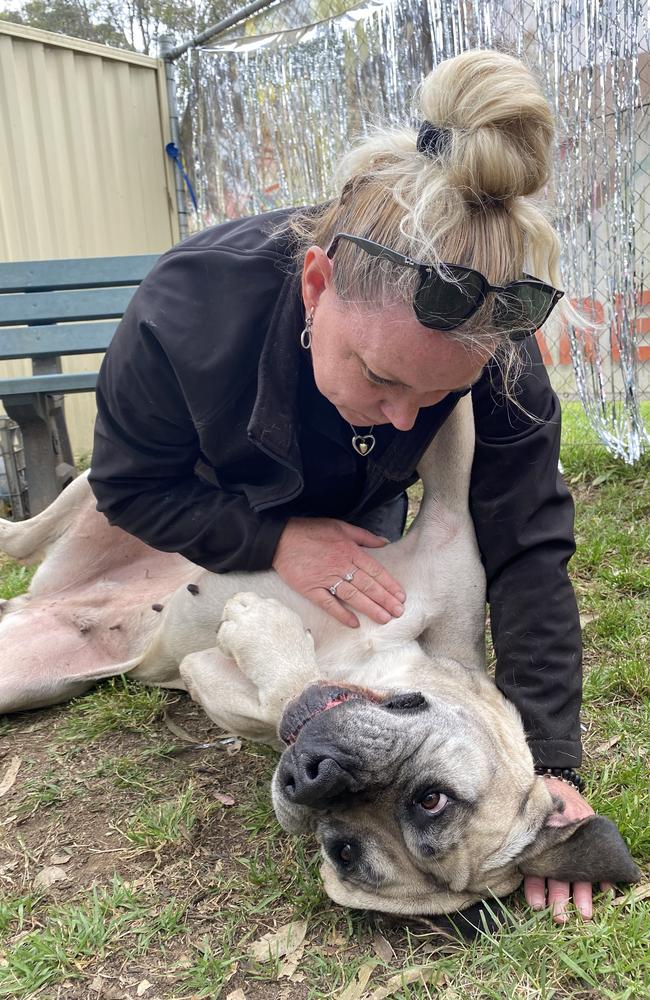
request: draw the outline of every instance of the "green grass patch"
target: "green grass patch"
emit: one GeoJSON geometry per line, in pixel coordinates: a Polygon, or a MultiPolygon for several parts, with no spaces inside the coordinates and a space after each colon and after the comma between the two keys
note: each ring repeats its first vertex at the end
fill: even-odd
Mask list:
{"type": "MultiPolygon", "coordinates": [[[[4,963],[0,964],[0,997],[25,998],[48,986],[52,986],[64,980],[82,978],[86,967],[107,956],[116,949],[123,948],[136,954],[142,953],[155,941],[164,940],[183,928],[183,909],[173,901],[168,902],[158,912],[135,891],[116,878],[110,888],[92,891],[82,900],[63,905],[52,904],[32,909],[31,917],[37,918],[39,926],[21,933],[5,947],[4,963]]],[[[12,905],[16,908],[19,901],[14,901],[12,905]]]]}
{"type": "Polygon", "coordinates": [[[135,812],[121,831],[128,841],[137,847],[156,850],[173,845],[192,844],[192,831],[199,820],[199,815],[193,786],[189,784],[175,799],[153,804],[147,804],[135,812]]]}
{"type": "Polygon", "coordinates": [[[57,731],[58,740],[82,743],[89,740],[95,740],[111,732],[126,731],[141,733],[148,731],[155,722],[161,718],[166,708],[168,696],[164,689],[144,686],[121,676],[108,681],[91,693],[73,701],[57,731]]]}
{"type": "Polygon", "coordinates": [[[28,590],[32,577],[36,571],[36,567],[20,565],[14,562],[7,560],[0,556],[0,599],[8,600],[24,593],[28,590]]]}

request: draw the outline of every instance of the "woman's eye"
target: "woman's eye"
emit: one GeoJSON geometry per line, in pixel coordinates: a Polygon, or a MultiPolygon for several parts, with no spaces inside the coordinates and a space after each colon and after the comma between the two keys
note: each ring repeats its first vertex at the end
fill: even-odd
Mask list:
{"type": "Polygon", "coordinates": [[[435,815],[441,813],[445,808],[449,801],[448,797],[443,793],[435,791],[429,791],[419,801],[419,805],[430,815],[435,815]]]}
{"type": "Polygon", "coordinates": [[[382,378],[374,373],[366,367],[364,371],[365,376],[372,384],[391,387],[399,384],[390,380],[382,378]]]}

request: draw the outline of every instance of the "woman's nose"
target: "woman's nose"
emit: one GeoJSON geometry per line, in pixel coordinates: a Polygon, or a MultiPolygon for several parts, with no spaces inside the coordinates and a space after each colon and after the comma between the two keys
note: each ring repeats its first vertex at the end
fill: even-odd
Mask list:
{"type": "Polygon", "coordinates": [[[419,407],[416,403],[400,402],[386,402],[381,405],[381,410],[384,415],[397,430],[404,431],[409,431],[414,425],[419,411],[419,407]]]}

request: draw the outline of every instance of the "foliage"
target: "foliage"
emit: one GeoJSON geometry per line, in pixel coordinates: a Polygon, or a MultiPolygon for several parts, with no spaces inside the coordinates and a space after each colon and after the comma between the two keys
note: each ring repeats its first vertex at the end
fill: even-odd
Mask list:
{"type": "Polygon", "coordinates": [[[238,0],[122,0],[24,0],[17,10],[0,13],[1,19],[120,48],[157,56],[160,38],[166,34],[174,36],[176,42],[188,40],[243,6],[238,0]]]}

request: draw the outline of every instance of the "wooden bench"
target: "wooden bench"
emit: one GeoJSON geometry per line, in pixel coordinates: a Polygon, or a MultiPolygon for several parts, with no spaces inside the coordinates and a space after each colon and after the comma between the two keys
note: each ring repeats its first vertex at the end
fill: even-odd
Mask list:
{"type": "Polygon", "coordinates": [[[23,436],[30,516],[42,511],[76,474],[63,408],[64,393],[93,391],[99,370],[70,373],[62,373],[61,357],[105,351],[137,286],[153,266],[158,254],[117,257],[31,261],[0,264],[0,360],[31,359],[32,375],[9,378],[0,377],[0,398],[7,413],[20,427],[23,436]]]}

